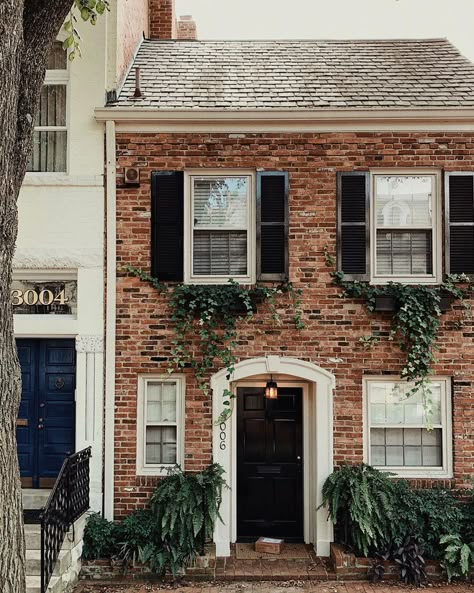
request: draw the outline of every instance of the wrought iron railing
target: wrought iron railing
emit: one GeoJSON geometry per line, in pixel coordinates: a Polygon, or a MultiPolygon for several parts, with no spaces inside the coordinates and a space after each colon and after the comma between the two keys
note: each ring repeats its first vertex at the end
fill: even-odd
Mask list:
{"type": "Polygon", "coordinates": [[[71,526],[89,507],[89,460],[91,456],[91,448],[89,447],[66,458],[46,504],[40,515],[41,525],[41,593],[46,593],[56,563],[66,535],[71,526]]]}

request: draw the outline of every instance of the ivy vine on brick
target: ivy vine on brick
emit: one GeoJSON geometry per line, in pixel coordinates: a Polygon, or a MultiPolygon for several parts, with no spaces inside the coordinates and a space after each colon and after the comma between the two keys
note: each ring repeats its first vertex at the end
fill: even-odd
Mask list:
{"type": "Polygon", "coordinates": [[[434,351],[438,348],[436,342],[442,312],[440,306],[442,295],[448,295],[454,300],[459,300],[463,306],[465,316],[470,316],[470,307],[467,299],[471,294],[471,286],[466,275],[448,275],[443,283],[435,287],[423,285],[410,285],[393,282],[383,286],[375,286],[365,282],[345,280],[343,272],[332,272],[333,283],[343,288],[342,297],[365,299],[367,308],[371,313],[375,310],[376,298],[380,296],[388,296],[393,298],[397,305],[392,320],[392,324],[389,340],[397,340],[401,351],[406,354],[405,362],[400,374],[402,378],[413,384],[407,396],[420,392],[429,424],[432,411],[431,391],[429,378],[432,373],[431,366],[437,362],[434,351]]]}
{"type": "MultiPolygon", "coordinates": [[[[170,319],[174,327],[174,335],[168,369],[170,373],[177,369],[192,368],[200,388],[205,394],[209,394],[208,373],[214,366],[214,361],[219,360],[227,372],[227,379],[231,378],[237,359],[234,352],[238,342],[238,322],[251,321],[258,303],[267,301],[272,321],[277,324],[281,323],[277,308],[277,299],[285,295],[289,297],[293,310],[293,321],[296,329],[303,329],[301,302],[301,289],[294,288],[292,284],[287,282],[271,287],[260,285],[244,286],[233,280],[225,284],[182,284],[170,285],[164,284],[141,269],[128,265],[121,267],[123,271],[151,284],[159,293],[168,295],[172,313],[170,319]]],[[[223,409],[217,422],[222,424],[231,414],[232,408],[231,401],[234,396],[228,389],[223,392],[223,409]]]]}

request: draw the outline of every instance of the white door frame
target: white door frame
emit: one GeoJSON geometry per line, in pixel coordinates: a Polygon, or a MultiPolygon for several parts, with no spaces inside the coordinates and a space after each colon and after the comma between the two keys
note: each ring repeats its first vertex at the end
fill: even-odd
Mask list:
{"type": "Polygon", "coordinates": [[[213,393],[213,460],[224,468],[230,488],[224,491],[220,511],[223,521],[216,524],[214,538],[217,556],[230,556],[230,543],[236,542],[236,512],[237,448],[237,421],[235,412],[224,424],[215,424],[223,408],[223,398],[224,390],[235,390],[237,383],[251,382],[251,378],[260,375],[282,375],[294,377],[295,381],[287,381],[284,385],[304,387],[303,430],[304,452],[313,450],[314,454],[304,455],[304,534],[306,543],[313,543],[319,556],[329,556],[329,544],[332,540],[332,525],[327,519],[326,509],[315,510],[321,502],[321,489],[324,481],[333,469],[333,391],[335,380],[332,374],[309,362],[290,358],[275,356],[268,356],[255,359],[246,360],[236,364],[231,379],[227,378],[227,369],[221,370],[211,378],[211,386],[213,393]]]}

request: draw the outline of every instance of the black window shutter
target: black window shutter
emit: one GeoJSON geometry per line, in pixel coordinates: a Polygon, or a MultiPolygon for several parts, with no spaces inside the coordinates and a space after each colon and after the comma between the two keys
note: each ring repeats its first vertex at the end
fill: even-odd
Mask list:
{"type": "Polygon", "coordinates": [[[287,172],[257,172],[257,281],[285,281],[288,277],[288,190],[289,184],[287,172]]]}
{"type": "Polygon", "coordinates": [[[474,173],[446,173],[445,213],[446,231],[446,272],[453,274],[463,273],[474,276],[474,173]]]}
{"type": "Polygon", "coordinates": [[[365,172],[339,172],[337,176],[337,269],[344,272],[348,280],[361,280],[368,281],[370,277],[369,261],[370,255],[370,239],[369,216],[370,211],[369,192],[369,174],[365,172]]]}
{"type": "Polygon", "coordinates": [[[151,274],[160,280],[183,281],[183,219],[184,213],[183,172],[161,171],[152,173],[151,180],[151,274]]]}

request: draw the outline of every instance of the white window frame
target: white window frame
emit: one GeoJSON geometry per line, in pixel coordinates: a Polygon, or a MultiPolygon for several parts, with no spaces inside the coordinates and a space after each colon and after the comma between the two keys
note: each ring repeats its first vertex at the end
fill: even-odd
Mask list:
{"type": "Polygon", "coordinates": [[[199,169],[185,171],[184,178],[184,239],[183,243],[184,251],[184,283],[201,284],[226,284],[231,278],[242,284],[254,284],[256,280],[256,194],[255,171],[244,169],[199,169]],[[215,178],[218,177],[248,177],[249,185],[247,221],[247,275],[213,276],[193,275],[192,269],[193,263],[193,233],[194,229],[193,220],[193,178],[215,178]]]}
{"type": "Polygon", "coordinates": [[[66,132],[66,171],[27,171],[25,177],[26,181],[34,178],[38,175],[45,179],[59,176],[64,177],[69,173],[69,166],[70,142],[68,124],[69,120],[70,102],[70,64],[67,58],[66,69],[46,69],[43,86],[65,86],[66,97],[65,116],[66,125],[62,126],[34,126],[34,132],[66,132]]]}
{"type": "MultiPolygon", "coordinates": [[[[174,374],[163,376],[162,374],[138,375],[137,412],[137,456],[136,471],[137,475],[161,476],[167,474],[167,470],[178,465],[184,470],[184,451],[185,417],[184,407],[185,397],[185,375],[174,374]],[[146,429],[147,425],[146,416],[146,398],[147,388],[149,383],[176,383],[176,422],[169,423],[170,426],[176,426],[177,430],[176,453],[176,463],[168,464],[154,464],[146,463],[146,429]]],[[[168,423],[159,423],[163,426],[168,423]]]]}
{"type": "MultiPolygon", "coordinates": [[[[429,467],[376,466],[378,470],[394,473],[397,477],[410,478],[453,478],[452,425],[451,386],[450,377],[431,377],[429,381],[441,384],[441,419],[442,441],[442,467],[429,467]]],[[[379,382],[390,382],[408,384],[398,376],[388,375],[363,377],[363,429],[364,433],[363,444],[363,454],[364,462],[371,465],[370,429],[371,429],[369,393],[369,384],[379,382]]],[[[420,425],[410,425],[402,424],[392,425],[388,424],[378,427],[385,428],[420,428],[420,425]]]]}
{"type": "MultiPolygon", "coordinates": [[[[381,168],[370,171],[370,266],[371,274],[370,283],[383,285],[392,282],[398,282],[406,284],[440,284],[442,277],[442,225],[441,202],[441,174],[440,170],[420,168],[386,169],[381,168]],[[433,273],[429,275],[423,275],[389,276],[377,275],[376,268],[377,222],[375,184],[377,176],[431,176],[433,180],[433,209],[432,240],[433,273]]],[[[414,226],[413,230],[422,228],[414,226]]]]}

